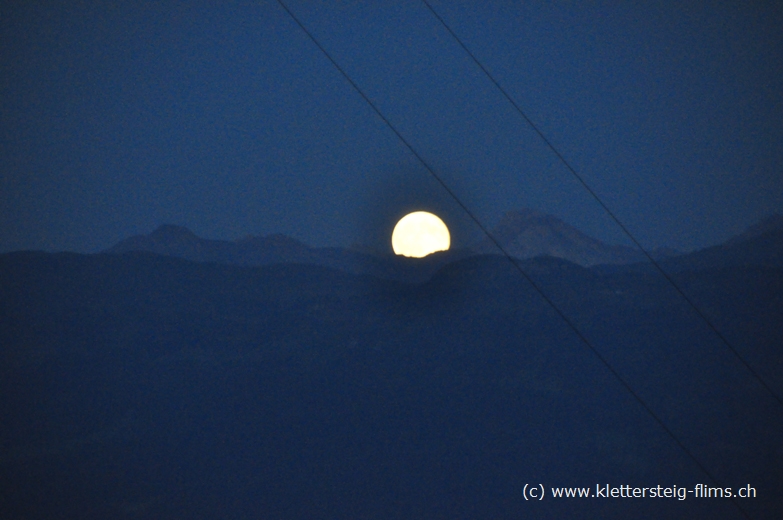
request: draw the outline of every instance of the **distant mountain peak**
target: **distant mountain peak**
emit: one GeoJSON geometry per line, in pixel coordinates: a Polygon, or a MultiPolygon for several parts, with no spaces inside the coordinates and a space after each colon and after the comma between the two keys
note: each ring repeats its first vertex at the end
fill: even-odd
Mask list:
{"type": "Polygon", "coordinates": [[[133,251],[148,251],[158,254],[181,257],[196,260],[203,260],[204,240],[185,227],[171,224],[163,224],[147,235],[136,235],[121,241],[104,252],[111,253],[121,253],[133,251]]]}
{"type": "MultiPolygon", "coordinates": [[[[554,216],[527,208],[506,212],[498,224],[492,231],[492,235],[510,255],[523,259],[546,256],[564,259],[583,266],[589,266],[599,264],[617,264],[628,263],[640,260],[640,253],[628,247],[606,244],[589,236],[554,216]]],[[[488,238],[472,249],[480,253],[499,253],[492,242],[488,238]]]]}
{"type": "Polygon", "coordinates": [[[567,224],[555,216],[543,213],[530,209],[520,209],[522,210],[510,211],[505,213],[494,230],[493,235],[496,239],[501,240],[513,239],[520,236],[520,234],[538,234],[553,233],[571,235],[584,239],[590,240],[594,240],[575,228],[567,224]]]}

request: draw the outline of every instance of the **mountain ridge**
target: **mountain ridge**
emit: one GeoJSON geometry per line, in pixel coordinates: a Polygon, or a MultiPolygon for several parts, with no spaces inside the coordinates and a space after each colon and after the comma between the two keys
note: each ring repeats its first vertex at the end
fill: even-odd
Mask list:
{"type": "MultiPolygon", "coordinates": [[[[554,216],[530,209],[505,212],[498,225],[491,231],[493,236],[511,256],[522,259],[526,259],[544,255],[565,259],[582,266],[589,266],[601,264],[627,264],[642,260],[645,256],[634,248],[618,245],[609,245],[584,233],[554,216]]],[[[498,251],[490,238],[486,238],[472,248],[479,253],[492,253],[498,251]]]]}
{"type": "MultiPolygon", "coordinates": [[[[362,247],[312,247],[286,235],[277,233],[264,236],[249,235],[232,241],[201,238],[184,226],[163,224],[147,235],[136,235],[122,240],[102,253],[121,254],[133,251],[145,251],[200,262],[213,262],[236,265],[256,266],[280,263],[297,263],[327,266],[356,274],[363,274],[413,283],[424,281],[449,262],[475,255],[501,254],[489,237],[469,248],[436,253],[419,260],[376,252],[362,247]]],[[[531,209],[506,212],[499,223],[492,230],[492,235],[512,257],[523,260],[544,256],[559,258],[581,266],[611,269],[639,268],[648,262],[645,255],[629,246],[607,244],[586,234],[556,217],[531,209]]],[[[741,251],[744,246],[756,251],[755,257],[765,265],[783,264],[783,253],[776,252],[776,234],[783,230],[783,218],[776,213],[722,244],[685,254],[663,247],[650,250],[651,256],[663,265],[679,270],[700,262],[734,262],[750,258],[741,251]],[[772,241],[763,238],[771,233],[772,241]]]]}

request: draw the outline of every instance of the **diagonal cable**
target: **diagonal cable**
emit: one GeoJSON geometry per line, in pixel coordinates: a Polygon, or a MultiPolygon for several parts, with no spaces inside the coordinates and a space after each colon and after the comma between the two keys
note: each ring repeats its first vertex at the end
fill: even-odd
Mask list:
{"type": "Polygon", "coordinates": [[[427,0],[421,0],[425,5],[462,48],[510,103],[527,123],[538,135],[560,161],[627,236],[688,304],[693,310],[726,346],[750,373],[783,408],[783,400],[752,367],[730,343],[726,338],[675,282],[672,278],[630,232],[627,228],[591,188],[543,133],[469,49],[430,4],[427,0]]]}
{"type": "MultiPolygon", "coordinates": [[[[577,336],[593,353],[619,382],[655,421],[711,481],[720,486],[717,480],[666,425],[660,418],[633,389],[630,385],[597,350],[580,330],[548,296],[542,290],[519,264],[501,245],[498,241],[445,183],[434,170],[402,135],[352,79],[285,4],[282,0],[277,0],[280,5],[364,100],[365,100],[383,122],[391,129],[398,138],[484,233],[498,248],[543,299],[559,316],[577,336]]],[[[732,497],[734,504],[746,518],[751,519],[732,497]]]]}

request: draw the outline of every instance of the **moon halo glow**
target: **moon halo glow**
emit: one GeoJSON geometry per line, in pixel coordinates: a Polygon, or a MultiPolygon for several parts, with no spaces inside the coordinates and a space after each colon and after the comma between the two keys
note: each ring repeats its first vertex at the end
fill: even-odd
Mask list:
{"type": "Polygon", "coordinates": [[[394,254],[408,257],[421,258],[435,252],[448,250],[450,246],[450,235],[447,227],[441,219],[432,213],[422,211],[418,211],[409,214],[400,219],[396,225],[391,238],[394,254]]]}

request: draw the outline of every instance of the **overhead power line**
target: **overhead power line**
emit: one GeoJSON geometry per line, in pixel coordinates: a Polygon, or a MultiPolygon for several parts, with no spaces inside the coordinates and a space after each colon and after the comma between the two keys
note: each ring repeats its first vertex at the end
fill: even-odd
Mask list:
{"type": "Polygon", "coordinates": [[[427,0],[421,0],[424,4],[487,77],[491,81],[525,121],[538,135],[559,160],[601,207],[650,262],[671,285],[695,312],[750,373],[777,402],[783,409],[783,400],[752,367],[737,350],[675,282],[672,278],[640,243],[628,229],[584,180],[551,142],[506,91],[435,10],[427,0]]]}
{"type": "MultiPolygon", "coordinates": [[[[602,355],[598,351],[578,328],[553,301],[544,292],[527,273],[449,187],[442,179],[377,107],[304,25],[293,13],[282,0],[277,0],[279,4],[364,100],[434,178],[466,213],[482,231],[497,247],[542,298],[548,304],[576,335],[592,352],[628,392],[710,480],[720,487],[719,482],[679,439],[674,433],[640,396],[633,389],[602,355]]],[[[751,519],[732,497],[734,504],[746,518],[751,519]]]]}

